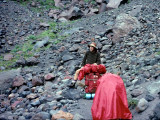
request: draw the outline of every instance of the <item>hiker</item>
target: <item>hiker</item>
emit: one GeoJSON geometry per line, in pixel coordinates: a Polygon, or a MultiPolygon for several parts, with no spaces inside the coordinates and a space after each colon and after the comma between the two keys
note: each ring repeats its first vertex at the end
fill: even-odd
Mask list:
{"type": "Polygon", "coordinates": [[[100,55],[100,54],[97,50],[96,44],[97,43],[93,42],[92,43],[88,45],[89,49],[90,50],[85,53],[81,66],[82,66],[82,67],[76,71],[74,76],[74,80],[77,80],[78,78],[79,73],[83,66],[85,66],[87,64],[92,64],[97,65],[101,64],[100,55]]]}
{"type": "Polygon", "coordinates": [[[128,107],[128,105],[126,91],[123,81],[120,76],[119,76],[115,74],[109,73],[105,73],[99,80],[98,78],[97,84],[98,86],[94,97],[93,102],[91,109],[92,115],[93,120],[102,120],[119,119],[132,119],[132,115],[128,107]]]}

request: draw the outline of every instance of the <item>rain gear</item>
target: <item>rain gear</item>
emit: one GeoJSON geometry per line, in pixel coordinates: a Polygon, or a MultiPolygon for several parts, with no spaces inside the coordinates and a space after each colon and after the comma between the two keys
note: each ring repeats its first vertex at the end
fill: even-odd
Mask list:
{"type": "Polygon", "coordinates": [[[86,85],[85,90],[85,92],[88,93],[95,93],[95,92],[97,88],[97,81],[101,76],[102,73],[103,75],[106,71],[106,70],[105,66],[101,64],[99,65],[89,64],[87,64],[83,67],[82,67],[79,73],[78,79],[81,80],[85,77],[85,87],[86,85]]]}
{"type": "Polygon", "coordinates": [[[93,120],[102,120],[119,119],[132,119],[132,115],[128,107],[128,105],[126,91],[123,81],[120,76],[110,73],[105,73],[97,82],[98,87],[97,88],[93,102],[91,110],[92,114],[92,116],[93,120]]]}

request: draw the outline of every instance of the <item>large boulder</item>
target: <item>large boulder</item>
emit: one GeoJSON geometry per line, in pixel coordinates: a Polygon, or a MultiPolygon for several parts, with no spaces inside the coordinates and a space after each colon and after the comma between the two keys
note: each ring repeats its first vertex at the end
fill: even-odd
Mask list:
{"type": "Polygon", "coordinates": [[[136,17],[133,17],[127,14],[123,13],[119,15],[118,15],[116,19],[115,24],[112,29],[114,35],[113,39],[114,37],[115,40],[121,37],[125,36],[132,30],[138,28],[140,28],[140,24],[136,17]]]}
{"type": "Polygon", "coordinates": [[[2,91],[2,92],[6,90],[12,86],[13,78],[17,77],[16,76],[16,75],[20,75],[21,68],[20,70],[20,68],[18,69],[8,71],[0,72],[0,91],[2,91]]]}
{"type": "Polygon", "coordinates": [[[108,2],[107,7],[108,9],[113,8],[118,8],[118,7],[120,4],[122,0],[109,0],[109,4],[108,2]]]}
{"type": "Polygon", "coordinates": [[[70,113],[66,112],[64,112],[61,110],[59,111],[55,114],[52,115],[52,120],[63,119],[68,120],[72,120],[74,116],[70,113]]]}
{"type": "Polygon", "coordinates": [[[24,78],[23,77],[19,75],[20,76],[17,76],[14,78],[12,86],[14,87],[18,87],[23,85],[25,82],[24,78]]]}

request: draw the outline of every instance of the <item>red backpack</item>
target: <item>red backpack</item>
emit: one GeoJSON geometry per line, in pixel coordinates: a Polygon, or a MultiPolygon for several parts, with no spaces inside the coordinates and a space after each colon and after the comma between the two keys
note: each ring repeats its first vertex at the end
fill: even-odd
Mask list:
{"type": "Polygon", "coordinates": [[[102,76],[98,73],[90,73],[86,75],[85,78],[85,86],[86,84],[85,92],[88,93],[95,93],[97,88],[97,80],[102,76]]]}

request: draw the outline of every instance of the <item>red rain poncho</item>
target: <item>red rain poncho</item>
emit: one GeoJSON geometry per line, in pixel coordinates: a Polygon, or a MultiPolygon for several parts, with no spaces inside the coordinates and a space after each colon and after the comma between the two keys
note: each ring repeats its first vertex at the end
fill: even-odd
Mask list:
{"type": "Polygon", "coordinates": [[[92,106],[91,110],[92,114],[93,120],[101,120],[118,119],[132,119],[132,115],[129,109],[128,110],[128,105],[126,91],[123,81],[120,77],[120,76],[113,74],[109,73],[105,73],[97,82],[98,82],[98,87],[96,91],[92,106]]]}

